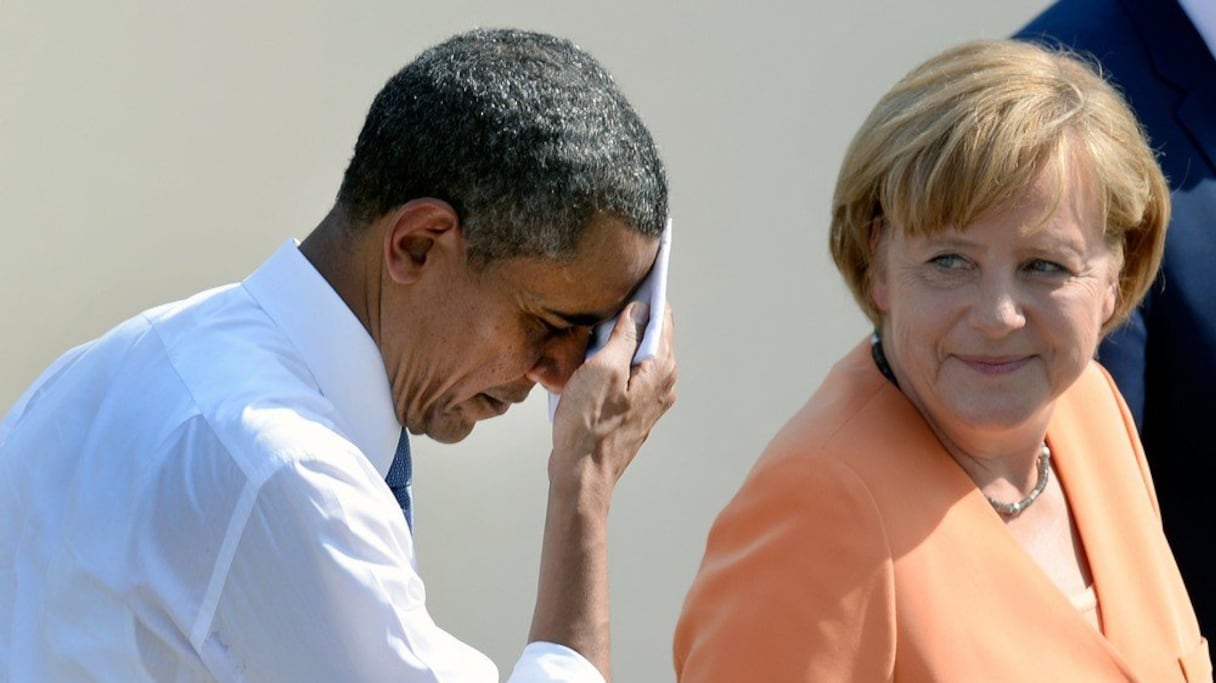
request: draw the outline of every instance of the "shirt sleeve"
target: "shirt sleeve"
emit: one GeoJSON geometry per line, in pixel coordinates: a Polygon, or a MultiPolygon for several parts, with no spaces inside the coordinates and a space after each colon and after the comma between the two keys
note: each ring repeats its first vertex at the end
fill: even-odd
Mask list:
{"type": "Polygon", "coordinates": [[[195,635],[205,664],[218,679],[228,681],[370,681],[498,683],[498,670],[488,658],[436,626],[426,609],[424,584],[412,567],[413,549],[409,531],[387,487],[380,485],[375,470],[356,452],[347,456],[299,460],[282,464],[259,485],[254,476],[235,508],[227,540],[220,551],[212,584],[223,586],[217,591],[211,620],[205,600],[199,623],[209,624],[195,635]]]}
{"type": "MultiPolygon", "coordinates": [[[[206,667],[222,681],[399,681],[403,683],[498,683],[500,674],[490,659],[437,626],[426,610],[424,584],[412,566],[412,540],[399,508],[373,468],[356,452],[344,458],[306,459],[283,463],[259,485],[255,476],[235,507],[228,540],[221,546],[212,583],[216,586],[213,608],[204,601],[196,642],[206,667]]],[[[604,683],[597,670],[576,652],[553,643],[533,643],[525,649],[510,683],[604,683]]]]}
{"type": "Polygon", "coordinates": [[[531,643],[525,648],[507,683],[545,683],[552,682],[575,683],[605,683],[605,679],[596,667],[579,653],[565,646],[549,642],[540,641],[531,643]]]}
{"type": "Polygon", "coordinates": [[[883,681],[892,679],[895,653],[893,568],[880,517],[868,492],[852,471],[832,459],[763,459],[716,521],[710,533],[703,563],[688,595],[675,633],[674,652],[677,676],[681,683],[723,683],[741,681],[883,681]]]}

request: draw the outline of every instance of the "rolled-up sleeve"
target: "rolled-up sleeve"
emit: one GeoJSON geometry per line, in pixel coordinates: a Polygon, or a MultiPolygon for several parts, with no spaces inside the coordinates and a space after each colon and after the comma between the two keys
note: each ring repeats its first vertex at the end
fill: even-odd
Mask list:
{"type": "Polygon", "coordinates": [[[508,683],[605,683],[605,679],[596,667],[576,651],[559,644],[540,641],[531,643],[525,648],[510,677],[508,683]]]}

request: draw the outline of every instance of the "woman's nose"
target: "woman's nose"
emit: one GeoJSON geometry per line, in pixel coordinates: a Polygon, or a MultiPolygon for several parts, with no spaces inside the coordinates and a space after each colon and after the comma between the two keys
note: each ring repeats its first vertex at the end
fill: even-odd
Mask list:
{"type": "Polygon", "coordinates": [[[1004,278],[991,278],[981,284],[978,299],[972,308],[971,317],[973,326],[991,336],[1002,336],[1025,325],[1023,306],[1016,283],[1004,278]]]}

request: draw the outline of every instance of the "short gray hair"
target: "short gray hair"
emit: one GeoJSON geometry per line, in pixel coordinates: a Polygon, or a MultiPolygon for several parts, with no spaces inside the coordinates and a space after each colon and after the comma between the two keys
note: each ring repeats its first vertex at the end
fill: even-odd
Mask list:
{"type": "Polygon", "coordinates": [[[650,134],[610,76],[597,61],[569,41],[549,35],[516,30],[476,30],[453,37],[429,49],[389,80],[372,104],[337,197],[350,225],[359,228],[414,198],[431,197],[449,202],[458,212],[472,261],[481,264],[516,256],[562,259],[572,256],[584,228],[600,213],[623,221],[637,231],[654,236],[661,234],[667,212],[667,186],[664,168],[650,134]]]}

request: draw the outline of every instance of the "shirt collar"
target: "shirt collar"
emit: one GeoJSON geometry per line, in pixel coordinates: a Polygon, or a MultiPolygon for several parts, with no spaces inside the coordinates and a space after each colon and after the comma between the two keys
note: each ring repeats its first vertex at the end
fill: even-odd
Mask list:
{"type": "Polygon", "coordinates": [[[1208,0],[1179,0],[1179,3],[1208,48],[1210,53],[1216,58],[1216,4],[1208,0]]]}
{"type": "Polygon", "coordinates": [[[401,429],[394,410],[387,374],[378,348],[369,334],[346,304],[300,251],[296,240],[290,239],[241,284],[244,288],[291,341],[312,374],[321,392],[333,405],[344,422],[341,426],[350,440],[382,475],[387,473],[394,456],[401,429]]]}

